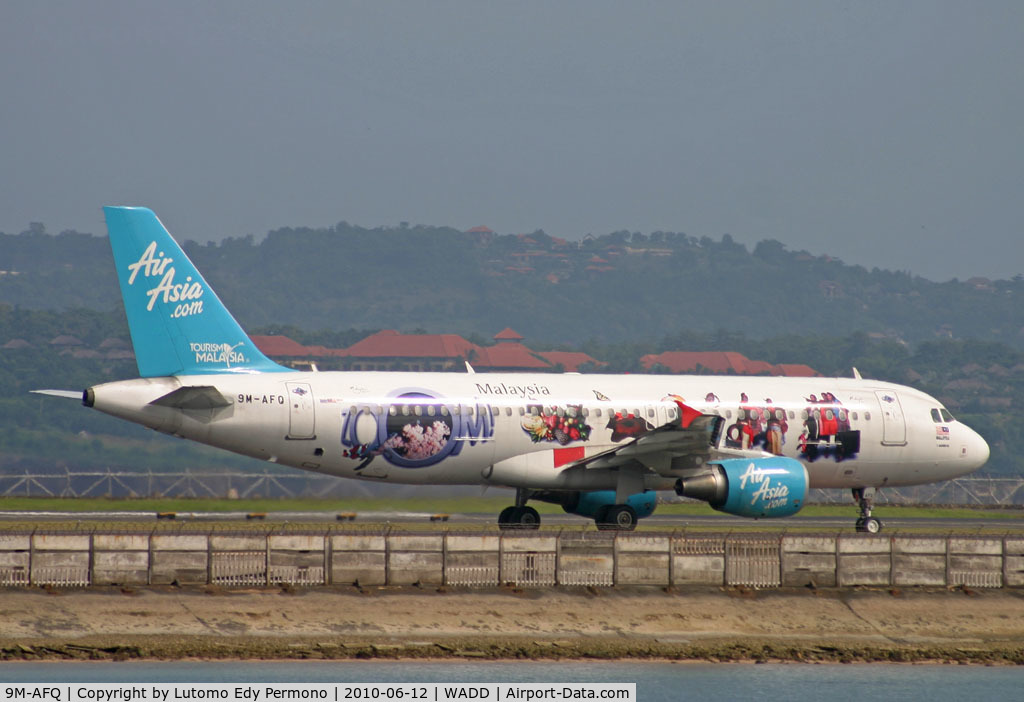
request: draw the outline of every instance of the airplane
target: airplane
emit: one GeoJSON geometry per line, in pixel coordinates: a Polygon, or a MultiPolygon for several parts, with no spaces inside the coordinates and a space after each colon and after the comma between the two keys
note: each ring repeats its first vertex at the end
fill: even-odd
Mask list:
{"type": "Polygon", "coordinates": [[[85,406],[169,434],[282,465],[347,478],[408,484],[498,486],[515,489],[515,501],[497,516],[502,529],[537,529],[541,518],[529,500],[559,504],[566,512],[592,519],[600,530],[632,530],[656,509],[658,490],[706,501],[717,511],[753,518],[787,517],[803,508],[810,488],[849,488],[860,509],[855,530],[877,534],[883,523],[871,514],[876,489],[944,481],[970,473],[988,461],[989,447],[980,435],[954,418],[938,400],[914,388],[861,378],[795,378],[726,376],[509,373],[454,373],[367,372],[299,370],[276,364],[256,347],[153,212],[140,206],[103,208],[140,377],[91,386],[83,391],[37,390],[42,394],[81,398],[85,406]]]}

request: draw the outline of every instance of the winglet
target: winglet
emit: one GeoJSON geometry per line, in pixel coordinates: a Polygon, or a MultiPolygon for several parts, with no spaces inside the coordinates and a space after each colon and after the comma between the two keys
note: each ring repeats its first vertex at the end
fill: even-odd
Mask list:
{"type": "Polygon", "coordinates": [[[670,400],[676,404],[680,412],[679,421],[680,426],[685,429],[689,427],[695,419],[704,416],[702,412],[686,404],[682,397],[675,395],[668,395],[665,399],[670,400]]]}

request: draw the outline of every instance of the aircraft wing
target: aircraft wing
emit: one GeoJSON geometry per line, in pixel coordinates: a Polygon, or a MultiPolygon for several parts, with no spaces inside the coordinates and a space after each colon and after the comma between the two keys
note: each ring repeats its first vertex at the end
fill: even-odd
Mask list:
{"type": "Polygon", "coordinates": [[[715,449],[724,419],[717,415],[704,414],[682,403],[677,401],[680,412],[678,418],[644,433],[605,452],[584,458],[569,464],[565,468],[612,468],[638,462],[666,475],[670,470],[679,471],[681,462],[684,468],[688,466],[698,469],[706,463],[715,449]]]}

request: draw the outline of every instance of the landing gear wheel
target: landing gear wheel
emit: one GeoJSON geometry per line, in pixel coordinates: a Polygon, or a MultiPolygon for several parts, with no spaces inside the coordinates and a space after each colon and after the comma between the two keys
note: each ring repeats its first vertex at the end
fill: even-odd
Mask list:
{"type": "Polygon", "coordinates": [[[527,506],[519,508],[518,520],[520,528],[534,530],[539,529],[541,520],[538,512],[534,508],[527,506]]]}
{"type": "Polygon", "coordinates": [[[638,518],[634,509],[627,505],[613,505],[606,508],[600,513],[595,521],[599,530],[608,530],[631,531],[635,529],[637,524],[638,518]]]}
{"type": "Polygon", "coordinates": [[[501,529],[506,529],[513,528],[515,524],[513,518],[515,513],[518,508],[514,506],[510,506],[503,509],[498,516],[498,524],[501,529]]]}
{"type": "Polygon", "coordinates": [[[878,519],[871,516],[873,499],[875,494],[875,488],[852,488],[853,499],[857,501],[860,508],[860,516],[856,522],[856,531],[860,533],[878,534],[882,528],[882,522],[878,519]]]}
{"type": "Polygon", "coordinates": [[[527,506],[511,506],[504,509],[499,515],[498,521],[500,529],[529,529],[534,530],[539,528],[541,520],[539,514],[534,508],[527,506]]]}

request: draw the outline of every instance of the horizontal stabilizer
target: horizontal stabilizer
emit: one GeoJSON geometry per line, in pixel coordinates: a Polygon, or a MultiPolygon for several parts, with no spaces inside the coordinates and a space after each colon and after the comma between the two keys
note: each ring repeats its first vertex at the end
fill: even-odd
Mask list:
{"type": "Polygon", "coordinates": [[[148,403],[154,405],[189,410],[207,410],[230,406],[231,402],[213,386],[183,386],[148,403]]]}
{"type": "Polygon", "coordinates": [[[38,390],[30,390],[31,393],[77,400],[82,401],[83,399],[83,392],[81,391],[61,390],[53,389],[42,389],[38,390]]]}

